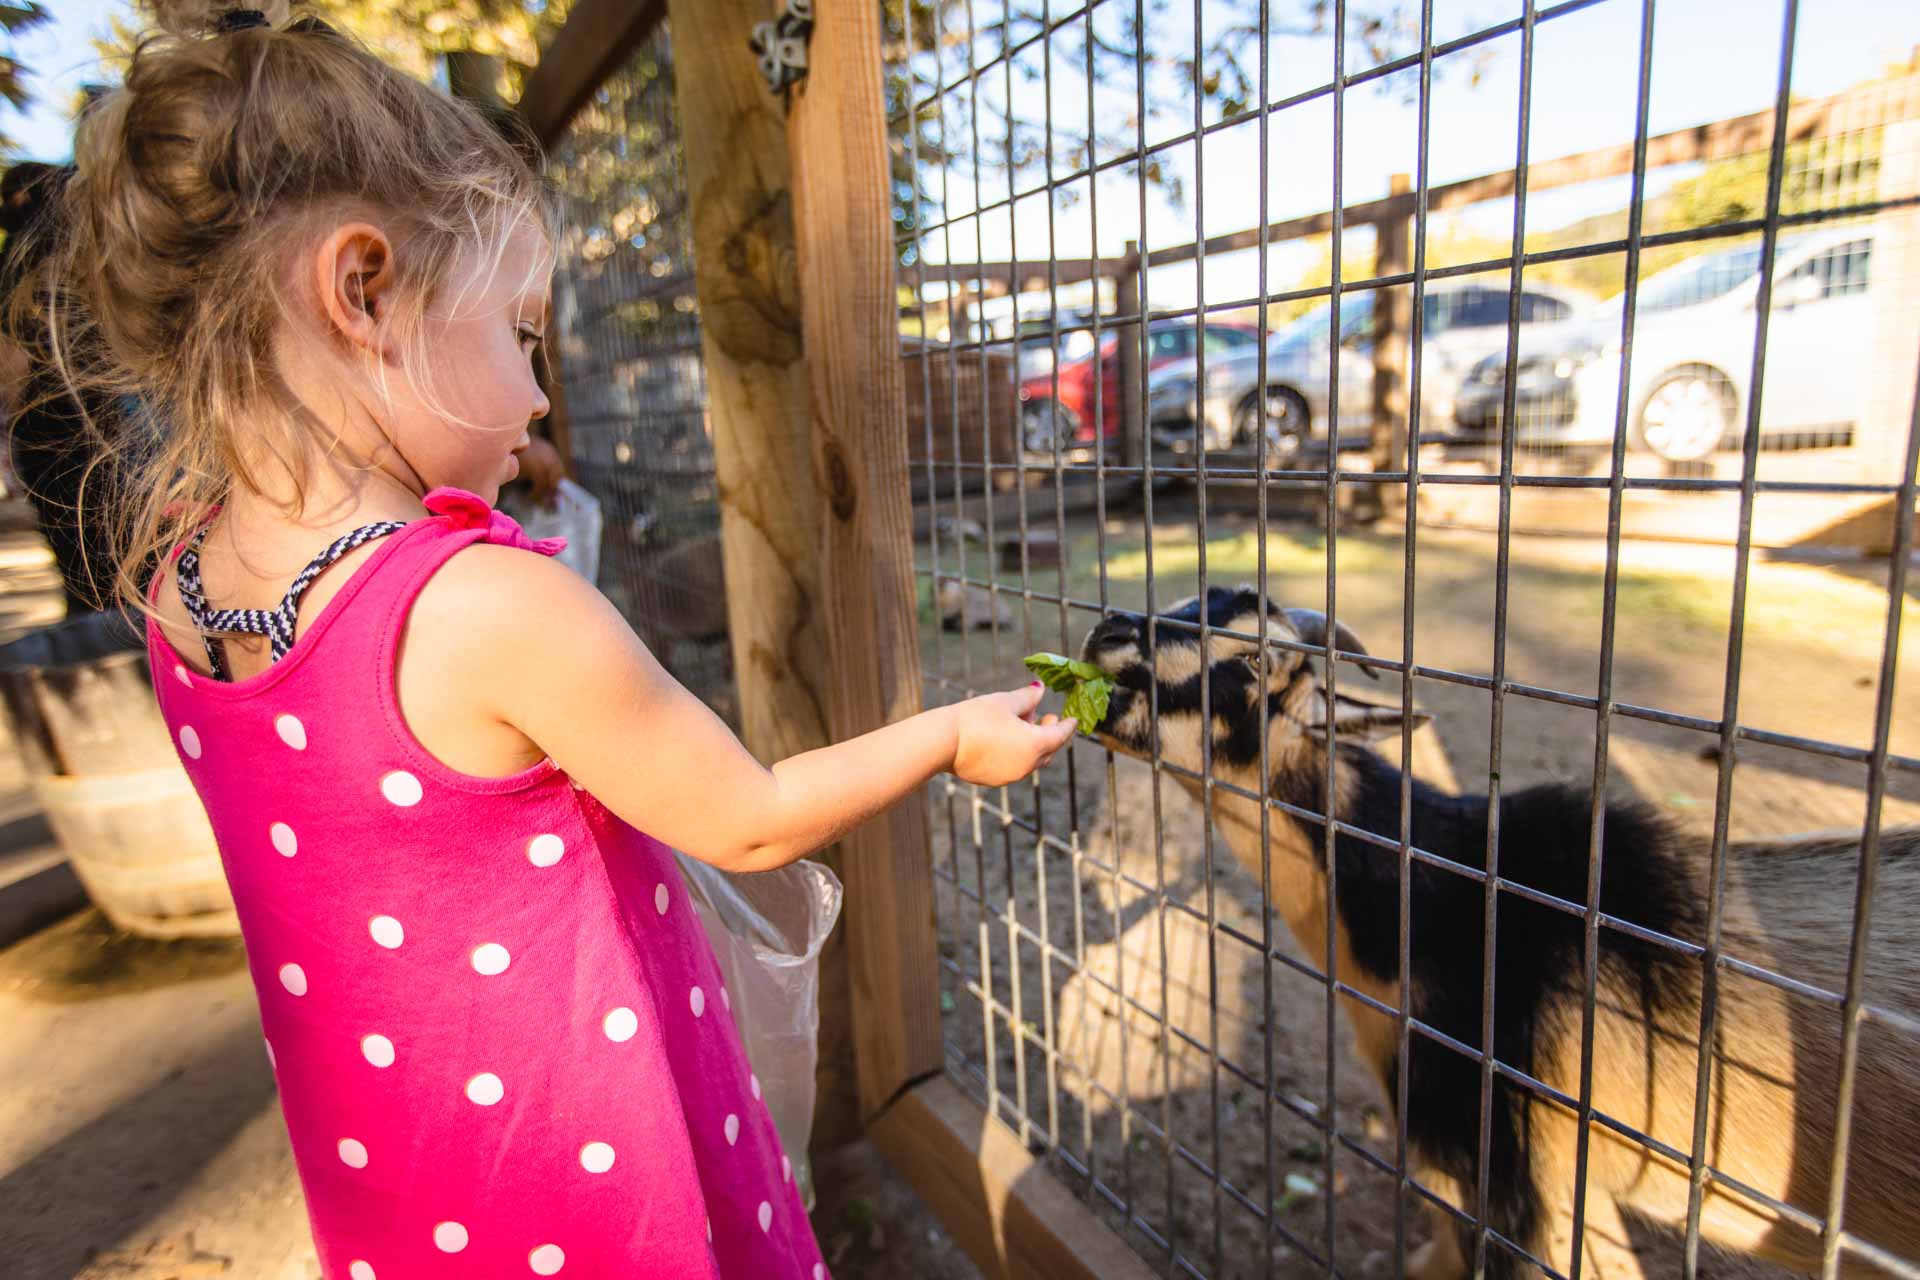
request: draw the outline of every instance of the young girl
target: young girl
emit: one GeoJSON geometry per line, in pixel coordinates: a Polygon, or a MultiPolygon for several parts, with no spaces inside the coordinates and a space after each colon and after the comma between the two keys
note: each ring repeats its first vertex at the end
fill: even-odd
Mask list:
{"type": "Polygon", "coordinates": [[[118,90],[85,115],[52,314],[56,351],[75,382],[143,395],[167,431],[125,527],[123,564],[159,549],[162,569],[142,592],[159,704],[210,817],[239,909],[267,1043],[328,1280],[538,1276],[822,1277],[826,1272],[670,846],[737,873],[771,869],[820,848],[943,770],[989,786],[1022,779],[1069,741],[1073,724],[1033,720],[1041,690],[1029,687],[927,712],[852,741],[763,767],[654,660],[605,600],[489,507],[547,405],[533,374],[554,251],[536,175],[477,113],[386,68],[341,34],[281,15],[171,3],[118,90]]]}

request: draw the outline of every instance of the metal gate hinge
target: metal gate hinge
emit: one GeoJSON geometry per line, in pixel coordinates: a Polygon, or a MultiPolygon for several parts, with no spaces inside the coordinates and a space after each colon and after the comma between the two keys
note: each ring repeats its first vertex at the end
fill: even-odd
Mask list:
{"type": "Polygon", "coordinates": [[[790,88],[806,76],[808,69],[808,42],[813,26],[814,0],[783,0],[781,14],[773,21],[756,24],[749,42],[770,92],[784,96],[790,88]]]}

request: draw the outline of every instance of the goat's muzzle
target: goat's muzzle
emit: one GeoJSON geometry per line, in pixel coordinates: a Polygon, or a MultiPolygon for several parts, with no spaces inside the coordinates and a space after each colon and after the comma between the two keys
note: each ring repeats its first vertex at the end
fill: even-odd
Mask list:
{"type": "Polygon", "coordinates": [[[1104,618],[1089,631],[1083,643],[1081,654],[1083,660],[1098,663],[1099,654],[1106,651],[1141,644],[1143,619],[1136,615],[1125,613],[1115,613],[1104,618]]]}

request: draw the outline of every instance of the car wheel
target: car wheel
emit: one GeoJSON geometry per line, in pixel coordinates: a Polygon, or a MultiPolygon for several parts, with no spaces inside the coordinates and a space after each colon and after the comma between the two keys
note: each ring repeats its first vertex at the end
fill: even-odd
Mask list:
{"type": "Polygon", "coordinates": [[[1706,366],[1686,366],[1667,373],[1650,389],[1635,419],[1632,443],[1668,461],[1696,461],[1718,450],[1733,428],[1737,401],[1730,381],[1721,372],[1706,366]]]}
{"type": "Polygon", "coordinates": [[[1067,407],[1049,399],[1034,399],[1024,402],[1021,411],[1021,431],[1023,447],[1029,455],[1051,459],[1057,446],[1064,453],[1076,448],[1079,423],[1077,416],[1067,407]]]}
{"type": "MultiPolygon", "coordinates": [[[[1266,397],[1265,429],[1268,460],[1283,463],[1293,458],[1301,451],[1309,431],[1310,411],[1304,398],[1290,387],[1270,388],[1266,397]]],[[[1261,430],[1259,396],[1255,394],[1248,396],[1236,410],[1234,418],[1234,442],[1236,446],[1252,448],[1258,438],[1256,432],[1261,430]]]]}

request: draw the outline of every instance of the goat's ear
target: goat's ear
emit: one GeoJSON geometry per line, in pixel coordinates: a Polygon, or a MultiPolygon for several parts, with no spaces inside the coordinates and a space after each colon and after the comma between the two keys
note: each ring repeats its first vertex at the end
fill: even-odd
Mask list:
{"type": "Polygon", "coordinates": [[[1398,737],[1405,723],[1417,730],[1433,718],[1427,713],[1415,710],[1410,717],[1403,716],[1402,708],[1371,703],[1339,694],[1330,697],[1321,689],[1320,697],[1314,700],[1316,715],[1310,727],[1324,736],[1330,718],[1336,740],[1369,741],[1398,737]]]}

